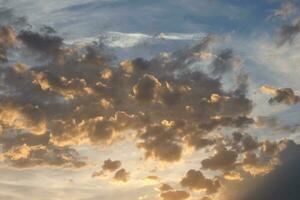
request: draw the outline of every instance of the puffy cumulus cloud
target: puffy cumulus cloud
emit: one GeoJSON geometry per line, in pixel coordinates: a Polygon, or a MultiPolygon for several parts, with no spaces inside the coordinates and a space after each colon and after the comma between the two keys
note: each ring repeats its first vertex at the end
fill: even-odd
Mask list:
{"type": "Polygon", "coordinates": [[[250,135],[246,133],[238,132],[233,132],[232,137],[232,144],[233,148],[240,152],[245,152],[257,150],[258,147],[260,146],[258,140],[254,138],[250,135]]]}
{"type": "Polygon", "coordinates": [[[258,175],[262,175],[266,174],[270,172],[274,169],[275,166],[279,164],[277,157],[271,158],[273,159],[268,158],[264,158],[262,154],[260,157],[255,153],[251,152],[247,152],[244,156],[243,160],[242,162],[244,171],[248,172],[252,175],[254,176],[258,175]]]}
{"type": "Polygon", "coordinates": [[[113,161],[110,159],[106,160],[105,159],[103,166],[102,164],[102,169],[105,170],[111,171],[111,172],[116,170],[121,167],[121,162],[117,160],[113,161]]]}
{"type": "Polygon", "coordinates": [[[272,156],[278,154],[280,151],[280,147],[278,143],[277,142],[273,142],[268,140],[263,140],[265,141],[261,142],[261,150],[263,154],[264,152],[264,154],[272,156]]]}
{"type": "Polygon", "coordinates": [[[124,183],[128,182],[130,177],[130,173],[128,172],[123,168],[117,171],[116,172],[113,177],[113,178],[115,181],[124,183]]]}
{"type": "Polygon", "coordinates": [[[238,154],[236,151],[228,149],[223,145],[218,145],[216,148],[216,153],[211,157],[207,159],[205,159],[201,162],[204,169],[219,170],[225,170],[230,169],[235,167],[236,162],[238,155],[238,154]]]}
{"type": "Polygon", "coordinates": [[[120,168],[122,164],[121,161],[117,160],[114,161],[110,159],[106,159],[108,160],[105,160],[102,166],[100,171],[96,172],[93,173],[92,176],[93,177],[101,176],[102,175],[106,172],[113,172],[120,168]]]}
{"type": "Polygon", "coordinates": [[[164,183],[165,184],[161,184],[161,185],[158,189],[162,192],[166,191],[170,191],[173,190],[173,187],[168,184],[164,183]]]}
{"type": "Polygon", "coordinates": [[[207,178],[203,175],[201,171],[191,169],[193,170],[190,170],[186,173],[185,178],[184,176],[180,182],[180,184],[184,187],[186,187],[192,190],[205,190],[207,194],[215,193],[217,192],[219,187],[220,187],[220,182],[219,184],[218,180],[212,180],[207,178]]]}
{"type": "Polygon", "coordinates": [[[269,86],[262,86],[261,89],[261,91],[265,93],[270,94],[273,96],[269,101],[270,104],[277,103],[282,103],[288,105],[298,104],[300,101],[300,97],[297,95],[295,93],[291,88],[277,88],[269,86]]]}
{"type": "Polygon", "coordinates": [[[279,30],[279,35],[278,46],[281,46],[287,43],[289,43],[291,45],[294,41],[297,35],[299,34],[300,30],[300,19],[296,19],[290,24],[281,26],[279,30]]]}
{"type": "Polygon", "coordinates": [[[248,139],[252,137],[248,134],[244,134],[239,132],[233,132],[232,142],[228,142],[227,145],[236,150],[240,154],[239,158],[235,164],[234,168],[231,169],[231,171],[225,171],[223,178],[230,181],[241,181],[250,174],[252,176],[256,176],[260,175],[261,176],[265,175],[269,173],[281,163],[278,156],[280,152],[286,148],[287,140],[275,141],[264,140],[260,142],[253,139],[248,139]],[[241,141],[247,141],[246,143],[241,141]]]}
{"type": "Polygon", "coordinates": [[[144,149],[146,157],[152,157],[162,161],[169,161],[167,162],[178,161],[181,157],[182,151],[182,147],[180,146],[176,140],[180,140],[175,136],[176,132],[172,130],[173,129],[169,127],[164,125],[155,125],[151,126],[148,126],[145,132],[139,137],[143,140],[138,145],[139,147],[144,149]]]}
{"type": "Polygon", "coordinates": [[[44,115],[43,117],[43,112],[40,110],[38,106],[35,106],[31,104],[25,105],[17,105],[9,101],[9,99],[3,99],[1,100],[0,101],[0,121],[2,125],[21,130],[28,131],[35,134],[43,134],[46,130],[46,123],[44,115]]]}
{"type": "Polygon", "coordinates": [[[264,176],[259,176],[248,178],[243,181],[236,184],[228,184],[226,189],[222,192],[221,196],[226,200],[244,200],[257,199],[255,200],[272,199],[276,200],[285,199],[294,200],[298,199],[300,194],[298,189],[299,185],[299,167],[300,163],[299,156],[299,145],[298,145],[291,141],[286,140],[281,142],[281,151],[279,157],[281,164],[268,174],[264,176]]]}
{"type": "Polygon", "coordinates": [[[163,192],[161,193],[160,196],[162,200],[184,200],[189,198],[190,194],[188,192],[179,190],[173,190],[175,191],[171,191],[163,192]]]}
{"type": "Polygon", "coordinates": [[[157,88],[161,85],[159,81],[153,76],[148,74],[145,74],[139,82],[135,85],[134,84],[133,90],[134,96],[137,101],[144,102],[149,102],[156,98],[157,88]]]}

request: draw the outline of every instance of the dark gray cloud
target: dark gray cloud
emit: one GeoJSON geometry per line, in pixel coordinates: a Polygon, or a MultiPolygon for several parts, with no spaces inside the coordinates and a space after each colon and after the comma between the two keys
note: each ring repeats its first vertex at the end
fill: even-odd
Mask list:
{"type": "Polygon", "coordinates": [[[294,200],[299,199],[300,194],[298,189],[300,185],[300,175],[299,171],[300,161],[299,156],[300,150],[300,146],[291,141],[286,141],[281,143],[281,147],[285,146],[283,151],[280,154],[281,164],[270,173],[262,177],[256,176],[258,177],[247,179],[238,185],[234,184],[231,186],[236,188],[225,195],[227,197],[224,199],[237,200],[235,199],[244,200],[248,200],[252,199],[259,200],[267,199],[278,200],[285,199],[294,200]]]}
{"type": "Polygon", "coordinates": [[[211,157],[202,161],[202,166],[204,169],[219,170],[223,170],[230,169],[235,167],[235,163],[237,159],[238,153],[232,150],[228,150],[227,148],[222,145],[216,147],[216,153],[211,157]]]}
{"type": "Polygon", "coordinates": [[[37,51],[43,52],[46,53],[57,53],[62,45],[63,44],[63,40],[62,38],[58,36],[50,35],[48,33],[44,34],[39,33],[28,30],[23,30],[18,34],[18,38],[24,42],[27,46],[37,51]]]}

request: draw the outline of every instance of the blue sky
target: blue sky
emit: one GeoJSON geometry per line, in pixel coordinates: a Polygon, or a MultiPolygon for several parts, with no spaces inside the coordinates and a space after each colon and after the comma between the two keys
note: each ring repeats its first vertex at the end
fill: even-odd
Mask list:
{"type": "Polygon", "coordinates": [[[214,33],[235,32],[248,35],[257,30],[267,30],[272,27],[266,18],[271,14],[273,10],[279,6],[280,2],[254,1],[236,1],[232,0],[228,1],[208,0],[199,1],[195,0],[189,0],[173,1],[165,0],[161,1],[157,0],[150,1],[140,0],[117,0],[79,1],[50,1],[45,8],[45,1],[40,0],[33,3],[27,3],[31,1],[6,1],[5,3],[19,11],[20,14],[28,14],[28,19],[36,22],[49,24],[60,30],[62,29],[72,35],[71,30],[79,26],[81,30],[77,30],[75,34],[83,34],[79,36],[90,36],[98,33],[102,31],[138,32],[152,34],[160,32],[177,32],[181,33],[200,32],[210,32],[214,33]]]}

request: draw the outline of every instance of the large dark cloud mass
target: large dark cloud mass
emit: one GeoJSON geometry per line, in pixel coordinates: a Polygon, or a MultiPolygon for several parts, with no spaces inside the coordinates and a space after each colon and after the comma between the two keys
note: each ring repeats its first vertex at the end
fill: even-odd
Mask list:
{"type": "Polygon", "coordinates": [[[263,200],[268,199],[277,200],[286,199],[291,200],[295,200],[299,199],[300,193],[298,189],[300,185],[300,175],[299,171],[300,163],[300,146],[291,141],[286,141],[281,143],[281,148],[285,148],[280,154],[281,165],[277,167],[271,172],[263,177],[257,177],[244,180],[242,183],[232,185],[231,187],[235,187],[235,190],[230,191],[225,191],[226,200],[253,200],[251,199],[259,200],[263,200]]]}

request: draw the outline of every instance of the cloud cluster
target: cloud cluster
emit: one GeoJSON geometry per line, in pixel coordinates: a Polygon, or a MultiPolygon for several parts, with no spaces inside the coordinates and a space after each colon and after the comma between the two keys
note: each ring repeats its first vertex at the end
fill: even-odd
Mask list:
{"type": "Polygon", "coordinates": [[[214,144],[215,140],[208,135],[213,131],[222,127],[241,128],[253,124],[254,120],[249,116],[252,109],[252,101],[246,97],[247,77],[242,79],[238,78],[234,86],[228,90],[224,90],[222,86],[222,73],[230,73],[231,69],[241,64],[240,60],[230,49],[223,50],[210,64],[215,70],[211,73],[200,71],[189,67],[202,61],[195,54],[208,51],[213,39],[209,36],[205,38],[197,45],[184,51],[166,55],[159,55],[149,60],[139,58],[116,63],[114,57],[109,50],[101,44],[93,44],[82,47],[64,45],[63,40],[52,32],[36,32],[29,30],[23,30],[18,33],[14,33],[12,28],[4,27],[0,38],[1,44],[6,51],[14,46],[14,51],[22,56],[24,51],[28,52],[26,56],[32,56],[33,61],[42,59],[46,61],[36,66],[19,62],[9,65],[5,64],[0,67],[2,87],[0,106],[0,120],[5,132],[15,131],[22,132],[27,132],[33,135],[49,134],[49,144],[58,148],[62,148],[67,145],[75,145],[85,143],[93,145],[103,144],[108,145],[117,140],[127,138],[125,133],[132,131],[136,134],[137,146],[144,151],[145,157],[167,162],[174,162],[181,159],[184,144],[198,149],[214,144]]]}
{"type": "Polygon", "coordinates": [[[49,142],[49,134],[37,135],[26,133],[22,134],[11,133],[7,134],[2,134],[0,138],[0,142],[2,145],[2,149],[1,160],[3,160],[7,163],[14,167],[21,168],[30,168],[42,166],[51,167],[76,168],[80,168],[87,165],[86,161],[82,158],[80,156],[76,150],[68,146],[60,147],[53,145],[49,142]]]}
{"type": "Polygon", "coordinates": [[[106,172],[110,172],[110,173],[115,171],[120,168],[122,164],[121,161],[117,160],[114,161],[110,159],[106,159],[108,160],[105,160],[102,166],[100,171],[94,172],[92,175],[92,177],[95,177],[105,175],[106,172]]]}
{"type": "Polygon", "coordinates": [[[92,177],[106,176],[107,174],[114,173],[114,174],[112,178],[114,181],[124,183],[128,182],[130,177],[130,173],[128,172],[123,168],[121,168],[122,163],[120,162],[122,161],[116,160],[114,161],[110,159],[108,159],[104,161],[100,171],[97,171],[92,174],[92,177]]]}

